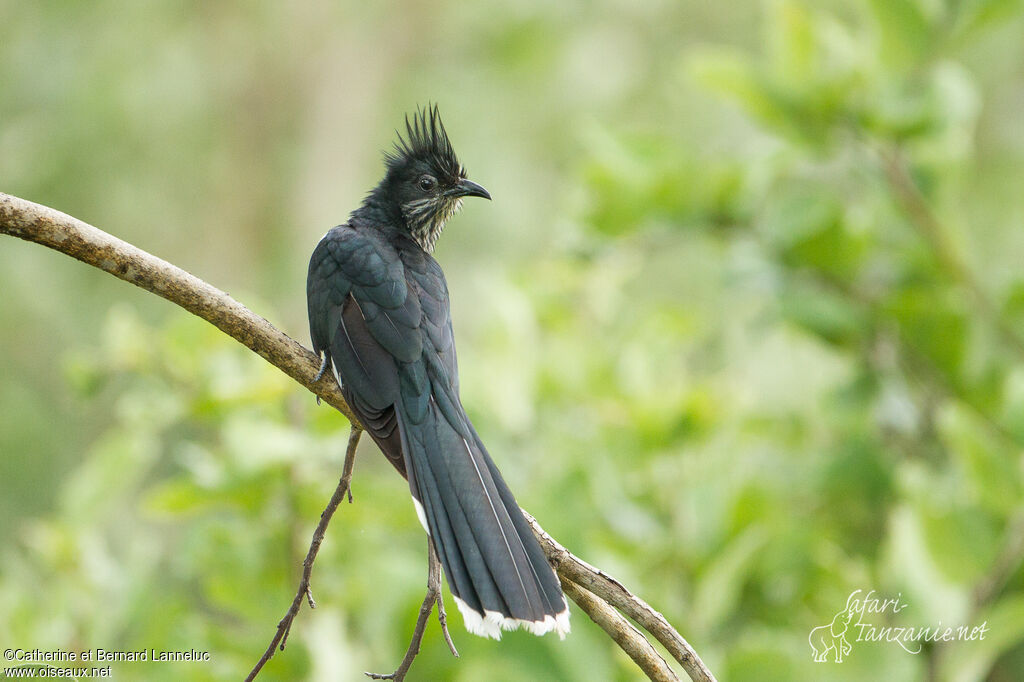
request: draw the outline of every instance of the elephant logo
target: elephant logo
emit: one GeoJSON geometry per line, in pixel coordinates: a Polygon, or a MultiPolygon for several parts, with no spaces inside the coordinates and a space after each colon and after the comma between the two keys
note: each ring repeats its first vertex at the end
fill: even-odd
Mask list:
{"type": "Polygon", "coordinates": [[[831,623],[812,629],[809,635],[809,643],[813,652],[815,662],[826,662],[829,652],[834,651],[835,663],[841,663],[844,657],[850,654],[852,647],[846,637],[847,630],[856,611],[851,604],[856,591],[849,596],[845,609],[836,614],[831,623]]]}

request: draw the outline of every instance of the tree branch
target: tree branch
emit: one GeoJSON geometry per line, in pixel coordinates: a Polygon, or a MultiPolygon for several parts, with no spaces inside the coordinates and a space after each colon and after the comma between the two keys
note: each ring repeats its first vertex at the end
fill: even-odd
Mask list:
{"type": "Polygon", "coordinates": [[[656,638],[680,664],[694,682],[714,682],[714,677],[691,646],[667,621],[664,616],[628,590],[617,580],[598,568],[594,567],[572,554],[551,537],[527,511],[522,511],[548,558],[562,579],[573,582],[613,606],[621,610],[656,638]]]}
{"type": "MultiPolygon", "coordinates": [[[[207,321],[239,341],[346,416],[357,429],[359,424],[334,381],[313,381],[321,365],[317,356],[225,293],[181,269],[81,221],[53,209],[0,192],[0,232],[52,248],[163,297],[207,321]]],[[[543,531],[533,518],[526,515],[562,582],[567,594],[631,656],[652,680],[677,679],[643,635],[614,610],[617,606],[660,641],[695,682],[707,682],[715,679],[689,644],[668,623],[664,617],[609,576],[572,555],[543,531]],[[639,662],[637,655],[650,662],[650,668],[639,662]]],[[[272,652],[283,640],[295,615],[289,608],[290,619],[287,614],[268,652],[272,652]]],[[[313,563],[307,556],[308,568],[304,568],[305,589],[301,587],[292,606],[296,614],[308,592],[308,571],[313,563]]],[[[340,504],[339,492],[346,482],[344,473],[334,496],[340,504]]],[[[265,654],[254,673],[271,657],[265,654]]],[[[309,549],[315,558],[315,547],[309,549]]]]}
{"type": "Polygon", "coordinates": [[[607,603],[588,590],[560,575],[560,579],[564,592],[586,612],[633,660],[653,682],[679,682],[679,678],[663,658],[643,635],[617,611],[607,603]]]}
{"type": "Polygon", "coordinates": [[[225,293],[187,272],[130,244],[66,214],[4,193],[0,193],[0,232],[49,247],[109,273],[118,278],[158,295],[209,322],[259,355],[346,416],[352,423],[359,424],[358,419],[344,400],[336,383],[330,380],[313,383],[320,365],[317,356],[225,293]]]}
{"type": "Polygon", "coordinates": [[[446,643],[454,657],[460,658],[448,630],[446,613],[443,603],[441,589],[441,564],[433,544],[428,538],[428,571],[427,592],[420,609],[412,638],[406,653],[398,668],[393,673],[383,674],[365,672],[366,677],[377,680],[392,680],[396,682],[402,682],[409,670],[413,661],[419,652],[422,639],[428,619],[436,602],[438,610],[438,617],[446,643]]]}
{"type": "Polygon", "coordinates": [[[1024,358],[1024,339],[1000,314],[998,305],[992,299],[952,243],[948,231],[935,214],[914,178],[899,148],[883,148],[879,151],[884,173],[898,204],[908,216],[912,225],[928,245],[937,261],[946,271],[953,281],[965,288],[973,297],[980,310],[995,328],[1001,339],[1019,358],[1024,358]]]}
{"type": "Polygon", "coordinates": [[[350,504],[352,500],[351,491],[351,480],[357,446],[362,432],[361,428],[353,424],[351,430],[341,477],[333,495],[324,511],[314,532],[309,549],[302,565],[303,569],[298,589],[291,605],[278,625],[276,633],[262,656],[246,678],[245,682],[252,682],[264,666],[274,655],[278,646],[283,652],[293,622],[301,607],[304,598],[308,600],[310,608],[317,608],[313,598],[310,584],[313,565],[329,524],[338,507],[347,494],[350,504]]]}

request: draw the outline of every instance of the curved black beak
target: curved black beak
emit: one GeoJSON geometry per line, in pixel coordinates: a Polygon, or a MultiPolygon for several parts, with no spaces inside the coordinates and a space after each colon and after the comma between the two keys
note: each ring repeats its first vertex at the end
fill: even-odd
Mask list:
{"type": "Polygon", "coordinates": [[[484,198],[490,200],[491,196],[487,190],[482,186],[467,179],[462,179],[456,187],[457,196],[471,196],[484,198]]]}

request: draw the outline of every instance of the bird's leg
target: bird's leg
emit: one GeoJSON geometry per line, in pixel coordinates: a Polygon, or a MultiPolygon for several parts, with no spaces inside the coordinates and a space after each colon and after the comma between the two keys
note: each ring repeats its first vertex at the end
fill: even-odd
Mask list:
{"type": "Polygon", "coordinates": [[[278,624],[276,633],[263,655],[246,678],[246,682],[252,682],[266,663],[274,654],[277,648],[284,650],[293,620],[300,609],[303,600],[307,599],[311,608],[317,608],[311,592],[310,583],[312,568],[325,534],[327,527],[337,508],[346,495],[351,503],[350,486],[356,450],[362,430],[359,426],[352,424],[342,475],[334,493],[322,514],[313,535],[309,549],[302,565],[303,571],[295,597],[287,612],[278,624]]]}
{"type": "MultiPolygon", "coordinates": [[[[315,384],[322,378],[331,360],[328,352],[325,350],[322,354],[321,364],[317,373],[311,383],[315,384]]],[[[318,394],[316,397],[316,402],[318,406],[321,404],[321,400],[318,394]]]]}
{"type": "Polygon", "coordinates": [[[446,614],[443,604],[441,588],[441,565],[435,549],[432,542],[428,538],[428,571],[427,592],[422,603],[410,645],[399,667],[391,674],[364,673],[369,677],[376,680],[392,680],[400,682],[404,679],[414,659],[420,651],[420,646],[427,622],[436,602],[438,609],[438,618],[446,641],[453,655],[458,659],[459,655],[448,631],[446,614]]]}
{"type": "Polygon", "coordinates": [[[327,368],[330,361],[330,356],[325,350],[322,355],[321,363],[317,373],[313,379],[311,383],[316,383],[321,379],[325,372],[327,368]]]}

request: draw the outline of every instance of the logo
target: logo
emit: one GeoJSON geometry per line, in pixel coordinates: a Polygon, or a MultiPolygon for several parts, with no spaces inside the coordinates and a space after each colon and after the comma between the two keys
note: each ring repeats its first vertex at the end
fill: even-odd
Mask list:
{"type": "Polygon", "coordinates": [[[943,626],[940,622],[933,626],[914,627],[893,625],[889,622],[898,620],[895,616],[907,608],[908,604],[902,600],[902,592],[895,598],[880,598],[873,589],[865,594],[859,589],[850,593],[843,610],[837,612],[830,623],[813,628],[808,637],[814,661],[821,663],[831,660],[840,664],[853,650],[852,642],[886,643],[898,645],[909,654],[919,654],[925,642],[939,642],[984,640],[988,630],[987,620],[980,625],[943,626]]]}
{"type": "Polygon", "coordinates": [[[46,663],[24,663],[12,667],[3,669],[0,677],[13,678],[61,678],[75,682],[80,682],[80,678],[75,674],[75,670],[63,668],[46,663]]]}

